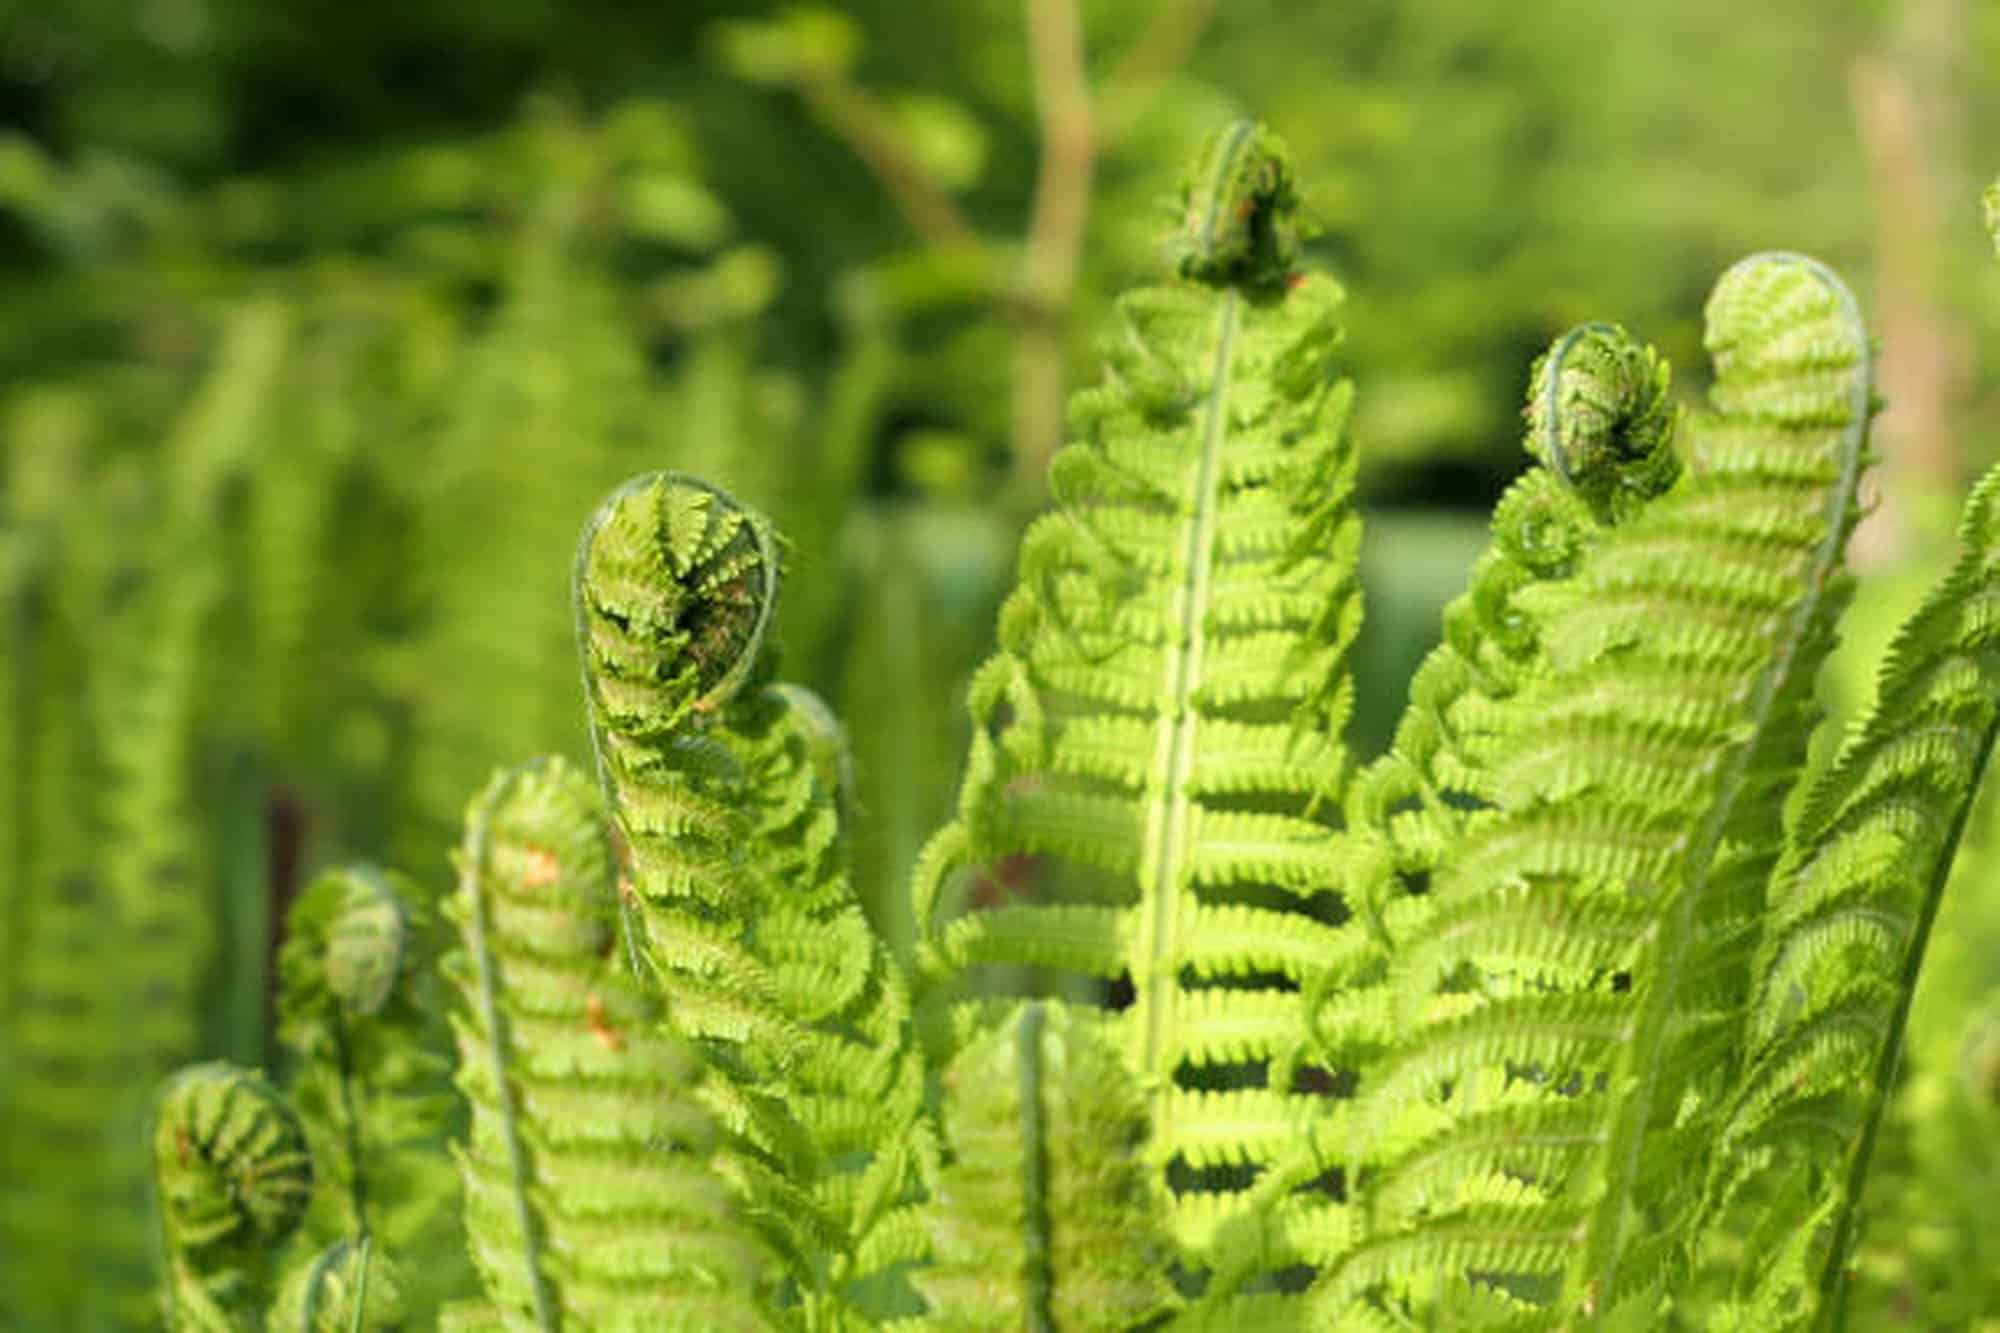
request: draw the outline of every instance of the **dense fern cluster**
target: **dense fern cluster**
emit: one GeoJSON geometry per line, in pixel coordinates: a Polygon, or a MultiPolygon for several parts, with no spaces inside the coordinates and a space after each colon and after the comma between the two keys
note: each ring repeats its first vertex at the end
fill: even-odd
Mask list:
{"type": "MultiPolygon", "coordinates": [[[[1241,123],[1214,137],[1189,176],[1172,278],[1126,297],[1101,384],[1076,395],[1052,479],[1057,508],[1028,530],[994,654],[970,684],[973,737],[954,816],[920,856],[911,893],[917,948],[903,959],[871,927],[850,869],[847,740],[816,695],[780,680],[769,642],[783,561],[772,524],[715,486],[678,472],[641,475],[605,499],[582,535],[571,592],[595,774],[553,757],[505,771],[474,801],[443,912],[393,876],[361,868],[324,877],[295,906],[284,960],[285,1038],[301,1058],[290,1102],[250,1072],[204,1065],[169,1085],[154,1134],[176,1327],[908,1330],[1808,1329],[1836,1327],[1920,964],[2000,721],[2000,475],[1973,493],[1954,566],[1893,643],[1873,709],[1817,768],[1815,683],[1854,585],[1843,567],[1876,399],[1869,337],[1848,288],[1813,259],[1762,254],[1724,273],[1706,310],[1715,379],[1702,410],[1677,409],[1663,359],[1618,327],[1590,323],[1560,338],[1534,369],[1525,418],[1533,468],[1510,489],[1385,756],[1358,767],[1346,750],[1359,535],[1334,282],[1302,267],[1297,190],[1282,144],[1241,123]],[[448,981],[452,1057],[430,989],[448,981]],[[469,1255],[477,1288],[437,1261],[469,1255]]],[[[1965,1058],[1999,1069],[1991,1021],[1965,1058]]]]}

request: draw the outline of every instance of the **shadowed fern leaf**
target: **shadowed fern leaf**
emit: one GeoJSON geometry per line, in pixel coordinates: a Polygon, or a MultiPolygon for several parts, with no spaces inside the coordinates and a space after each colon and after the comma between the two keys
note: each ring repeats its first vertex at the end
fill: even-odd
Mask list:
{"type": "Polygon", "coordinates": [[[557,759],[499,774],[471,808],[452,910],[466,947],[449,969],[463,1002],[454,1019],[460,1046],[459,1082],[473,1108],[470,1140],[461,1154],[471,1251],[501,1325],[511,1329],[767,1330],[776,1326],[761,1305],[767,1259],[710,1164],[717,1128],[696,1097],[702,1067],[685,1045],[662,1028],[653,1003],[634,983],[617,952],[616,870],[612,843],[589,780],[557,759]]]}
{"type": "Polygon", "coordinates": [[[948,1333],[1017,1333],[1021,1330],[1073,1333],[1120,1333],[1154,1325],[1179,1302],[1165,1276],[1173,1247],[1162,1222],[1164,1197],[1142,1151],[1148,1132],[1144,1099],[1117,1055],[1092,1032],[1093,1025],[1056,1004],[1028,1002],[1010,1023],[970,1044],[944,1073],[946,1134],[953,1157],[925,1214],[936,1258],[916,1279],[933,1308],[925,1327],[948,1333]]]}

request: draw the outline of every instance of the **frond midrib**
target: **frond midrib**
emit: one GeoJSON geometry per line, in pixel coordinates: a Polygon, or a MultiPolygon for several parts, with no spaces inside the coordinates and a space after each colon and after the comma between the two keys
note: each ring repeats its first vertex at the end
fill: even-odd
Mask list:
{"type": "Polygon", "coordinates": [[[1185,539],[1182,581],[1175,594],[1178,642],[1165,656],[1162,696],[1147,794],[1145,850],[1139,878],[1149,915],[1148,975],[1140,1001],[1146,1005],[1144,1044],[1139,1067],[1157,1133],[1163,1140],[1173,1070],[1160,1067],[1175,1047],[1170,1020],[1178,978],[1173,962],[1179,955],[1181,881],[1189,860],[1193,802],[1190,787],[1198,722],[1195,699],[1203,683],[1208,603],[1211,597],[1221,455],[1228,438],[1228,395],[1241,296],[1234,289],[1223,293],[1216,319],[1215,353],[1202,429],[1192,514],[1185,539]]]}

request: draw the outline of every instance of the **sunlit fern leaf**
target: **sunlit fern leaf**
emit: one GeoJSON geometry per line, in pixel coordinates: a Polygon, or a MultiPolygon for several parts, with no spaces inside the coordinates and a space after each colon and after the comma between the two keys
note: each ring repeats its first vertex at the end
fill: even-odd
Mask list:
{"type": "Polygon", "coordinates": [[[1881,672],[1876,704],[1809,792],[1790,831],[1759,956],[1749,1053],[1714,1156],[1713,1208],[1737,1201],[1736,1216],[1716,1219],[1722,1229],[1744,1228],[1785,1202],[1779,1242],[1800,1261],[1784,1278],[1738,1288],[1747,1316],[1770,1328],[1819,1326],[1839,1302],[1861,1184],[1886,1107],[1918,970],[1957,847],[2000,728],[2000,550],[2000,472],[1991,472],[1969,499],[1960,531],[1963,554],[1895,638],[1881,672]]]}
{"type": "Polygon", "coordinates": [[[299,1059],[290,1092],[314,1147],[322,1183],[305,1231],[314,1242],[329,1244],[355,1237],[373,1237],[377,1261],[417,1255],[431,1256],[403,1286],[413,1321],[429,1321],[442,1298],[457,1293],[472,1277],[463,1265],[436,1258],[464,1253],[457,1174],[439,1149],[463,1116],[450,1079],[450,1040],[435,972],[435,942],[419,889],[400,875],[354,865],[320,874],[293,903],[279,957],[279,1036],[299,1059]]]}
{"type": "Polygon", "coordinates": [[[910,1030],[907,982],[866,919],[850,881],[839,804],[847,763],[846,742],[825,703],[799,686],[777,685],[747,694],[725,709],[717,733],[742,762],[753,826],[748,848],[764,890],[751,945],[776,982],[781,1006],[807,1034],[797,1060],[763,1070],[812,1143],[814,1160],[790,1165],[827,1217],[834,1240],[815,1275],[823,1289],[802,1291],[809,1320],[822,1307],[827,1318],[866,1322],[853,1302],[854,1284],[875,1280],[875,1300],[885,1293],[878,1267],[865,1262],[874,1228],[917,1199],[937,1155],[924,1111],[924,1070],[910,1030]]]}
{"type": "Polygon", "coordinates": [[[1685,1165],[1703,1131],[1713,1135],[1717,1084],[1726,1075],[1727,1029],[1747,1001],[1747,960],[1779,836],[1774,813],[1802,759],[1812,716],[1809,692],[1845,588],[1839,570],[1872,403],[1866,337],[1848,291],[1823,267],[1795,256],[1759,256],[1725,274],[1709,304],[1709,345],[1719,372],[1710,410],[1690,422],[1686,476],[1588,548],[1574,578],[1522,589],[1520,605],[1540,622],[1547,666],[1501,707],[1491,786],[1500,808],[1470,820],[1431,878],[1432,908],[1400,944],[1392,975],[1401,1041],[1388,1057],[1362,1071],[1351,1161],[1370,1165],[1369,1239],[1331,1268],[1313,1293],[1319,1318],[1334,1323],[1368,1309],[1427,1319],[1462,1278],[1539,1308],[1545,1322],[1643,1306],[1679,1260],[1673,1248],[1697,1202],[1699,1183],[1685,1165]]]}
{"type": "MultiPolygon", "coordinates": [[[[1420,665],[1411,682],[1408,705],[1388,753],[1358,774],[1348,795],[1353,874],[1348,890],[1391,938],[1413,933],[1429,912],[1428,878],[1478,810],[1496,808],[1503,799],[1492,764],[1506,740],[1507,714],[1499,707],[1547,668],[1538,623],[1518,603],[1524,588],[1568,579],[1609,523],[1623,519],[1673,484],[1681,466],[1671,447],[1676,414],[1669,402],[1666,363],[1613,325],[1588,324],[1570,330],[1535,364],[1525,408],[1528,452],[1541,464],[1512,485],[1495,508],[1491,544],[1473,565],[1468,588],[1445,609],[1443,640],[1420,665]]],[[[1324,1011],[1343,1004],[1364,1024],[1380,1026],[1380,1011],[1358,969],[1379,980],[1382,954],[1371,949],[1325,970],[1311,999],[1315,1037],[1322,1047],[1375,1049],[1373,1033],[1357,1032],[1324,1011]]],[[[1450,926],[1429,932],[1430,948],[1453,939],[1450,926]]]]}
{"type": "Polygon", "coordinates": [[[660,978],[679,1028],[700,1039],[722,1077],[711,1086],[719,1113],[744,1143],[723,1161],[786,1258],[808,1320],[859,1318],[847,1304],[851,1286],[874,1275],[859,1262],[874,1224],[914,1198],[929,1150],[921,1126],[922,1068],[908,1034],[906,984],[864,917],[849,877],[839,807],[846,766],[845,742],[828,708],[800,687],[755,685],[777,584],[776,540],[764,520],[709,485],[675,474],[640,477],[608,498],[585,532],[575,573],[578,629],[601,775],[630,845],[633,895],[647,967],[660,978]]]}
{"type": "MultiPolygon", "coordinates": [[[[1296,270],[1294,193],[1286,151],[1266,130],[1243,121],[1217,135],[1188,182],[1179,280],[1126,295],[1102,384],[1073,397],[1070,444],[1052,463],[1057,508],[1023,538],[1018,586],[999,616],[1000,652],[977,673],[969,698],[976,728],[958,815],[920,859],[913,895],[931,969],[970,981],[1000,965],[1059,969],[1051,984],[1080,997],[1082,979],[1123,979],[1134,998],[1106,1032],[1139,1081],[1153,1126],[1147,1157],[1161,1178],[1234,1194],[1269,1165],[1277,1138],[1294,1147],[1324,1100],[1266,1084],[1271,1061],[1217,1062],[1223,1052],[1265,1050],[1272,1042],[1204,1030],[1270,1023],[1269,1004],[1296,1006],[1298,973],[1315,969],[1294,934],[1341,935],[1303,909],[1332,911],[1341,870],[1332,839],[1347,762],[1340,738],[1352,695],[1345,658],[1359,619],[1352,450],[1343,434],[1351,393],[1333,371],[1340,289],[1326,276],[1296,270]],[[1202,959],[1204,917],[1228,913],[1235,944],[1202,959]],[[962,896],[1018,899],[1001,911],[952,915],[962,896]],[[1221,1142],[1255,1125],[1253,1141],[1221,1142]]],[[[1035,982],[1018,969],[990,979],[1035,982]]]]}
{"type": "Polygon", "coordinates": [[[178,1333],[228,1333],[257,1325],[266,1305],[274,1253],[302,1221],[314,1188],[313,1165],[302,1126],[282,1096],[256,1072],[217,1061],[189,1067],[172,1077],[160,1093],[152,1134],[154,1168],[167,1270],[163,1299],[168,1326],[178,1333]]]}
{"type": "Polygon", "coordinates": [[[1013,1021],[967,1047],[945,1072],[945,1134],[952,1155],[926,1214],[936,1260],[915,1279],[932,1307],[928,1327],[943,1333],[1018,1333],[1129,1333],[1155,1326],[1178,1302],[1167,1276],[1174,1249],[1164,1223],[1166,1198],[1142,1151],[1148,1133],[1145,1101],[1116,1052],[1091,1030],[1091,1020],[1055,1004],[1030,1001],[1013,1021]]]}
{"type": "Polygon", "coordinates": [[[656,1007],[632,979],[617,948],[616,858],[592,783],[559,759],[500,773],[473,805],[459,862],[460,887],[450,906],[465,946],[448,971],[458,988],[459,1084],[473,1107],[470,1139],[461,1152],[469,1243],[492,1304],[513,1329],[767,1330],[777,1326],[762,1303],[769,1260],[710,1165],[718,1130],[696,1096],[703,1069],[691,1050],[661,1026],[656,1007]]]}

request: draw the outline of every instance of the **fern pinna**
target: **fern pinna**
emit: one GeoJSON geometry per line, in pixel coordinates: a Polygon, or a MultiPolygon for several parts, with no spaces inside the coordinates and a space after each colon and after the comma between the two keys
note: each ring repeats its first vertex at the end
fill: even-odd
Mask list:
{"type": "Polygon", "coordinates": [[[767,1253],[710,1166],[717,1126],[696,1097],[699,1064],[683,1041],[658,1027],[655,1000],[626,972],[618,950],[617,863],[610,831],[588,778],[560,760],[546,760],[498,775],[470,813],[453,910],[465,943],[450,972],[458,987],[459,1084],[473,1110],[470,1137],[462,1152],[468,1238],[499,1326],[552,1332],[558,1328],[750,1330],[774,1327],[760,1300],[767,1253]]]}

